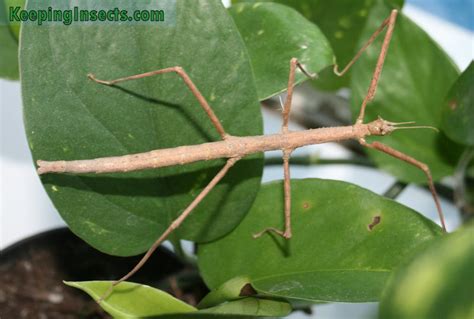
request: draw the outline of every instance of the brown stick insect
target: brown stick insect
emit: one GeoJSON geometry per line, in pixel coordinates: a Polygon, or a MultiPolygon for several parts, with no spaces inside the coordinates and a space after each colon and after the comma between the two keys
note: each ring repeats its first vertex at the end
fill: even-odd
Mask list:
{"type": "Polygon", "coordinates": [[[415,128],[431,128],[426,126],[402,126],[413,122],[396,123],[387,121],[380,117],[372,122],[364,123],[364,115],[367,104],[374,98],[378,82],[392,35],[397,15],[397,10],[393,10],[390,15],[373,34],[343,70],[339,71],[336,63],[334,67],[335,75],[343,76],[367,48],[386,27],[387,30],[367,94],[363,100],[357,120],[352,126],[321,128],[295,132],[288,130],[289,115],[291,108],[296,69],[301,70],[307,77],[315,77],[306,71],[296,58],[291,59],[286,100],[282,111],[283,122],[280,134],[256,136],[232,136],[227,133],[205,98],[184,70],[178,66],[167,68],[108,81],[98,79],[92,74],[88,75],[90,79],[100,84],[111,86],[124,81],[134,80],[166,73],[175,73],[180,76],[206,113],[222,139],[221,141],[156,150],[147,152],[116,157],[109,157],[86,160],[64,161],[38,161],[38,173],[74,173],[72,174],[123,172],[164,167],[221,158],[227,158],[226,164],[201,192],[152,245],[136,266],[127,274],[114,282],[107,293],[99,301],[103,300],[112,290],[114,286],[127,279],[138,271],[162,242],[176,229],[224,176],[235,163],[249,154],[274,150],[283,150],[284,184],[284,211],[285,221],[283,230],[271,226],[252,236],[257,238],[268,232],[273,232],[287,239],[291,238],[291,190],[289,161],[291,153],[297,148],[307,145],[352,139],[356,140],[363,146],[380,151],[411,164],[424,172],[438,212],[442,227],[446,231],[444,218],[429,168],[426,164],[389,146],[379,142],[366,143],[365,137],[372,135],[379,136],[387,135],[398,129],[415,128]]]}

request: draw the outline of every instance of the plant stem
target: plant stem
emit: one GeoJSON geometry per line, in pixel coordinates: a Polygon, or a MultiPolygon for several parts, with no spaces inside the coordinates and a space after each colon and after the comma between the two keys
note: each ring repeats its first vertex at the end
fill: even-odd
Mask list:
{"type": "Polygon", "coordinates": [[[468,193],[466,190],[466,175],[469,164],[474,158],[474,148],[471,147],[466,149],[461,156],[454,175],[455,182],[454,189],[454,201],[455,205],[459,208],[463,221],[466,222],[470,220],[474,217],[474,209],[468,198],[468,193]]]}
{"type": "Polygon", "coordinates": [[[173,246],[174,252],[178,257],[184,261],[188,261],[188,257],[184,251],[182,246],[181,241],[175,234],[172,234],[169,238],[169,240],[173,246]]]}
{"type": "Polygon", "coordinates": [[[399,181],[395,181],[388,190],[384,192],[383,196],[384,196],[391,199],[396,199],[400,194],[408,185],[409,184],[399,181]]]}
{"type": "MultiPolygon", "coordinates": [[[[356,165],[375,168],[374,163],[370,159],[362,157],[353,157],[349,159],[345,159],[329,158],[323,159],[317,156],[311,155],[306,156],[295,156],[291,157],[290,163],[293,165],[301,165],[305,166],[318,164],[322,165],[339,164],[343,164],[356,165]]],[[[269,158],[265,158],[264,166],[283,165],[283,159],[279,157],[271,157],[269,158]]]]}

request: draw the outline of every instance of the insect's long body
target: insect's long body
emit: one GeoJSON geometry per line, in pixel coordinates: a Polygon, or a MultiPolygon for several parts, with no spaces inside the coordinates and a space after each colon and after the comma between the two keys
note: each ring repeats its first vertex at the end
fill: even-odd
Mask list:
{"type": "Polygon", "coordinates": [[[98,83],[110,86],[123,82],[168,73],[175,73],[179,75],[207,114],[222,140],[214,142],[155,150],[143,153],[84,160],[64,161],[38,161],[38,174],[53,173],[99,173],[122,172],[157,168],[176,165],[182,165],[199,161],[227,158],[226,164],[202,190],[180,215],[176,218],[154,243],[140,261],[128,274],[116,281],[99,300],[100,301],[111,293],[112,287],[127,279],[141,267],[155,250],[185,219],[226,174],[231,167],[240,159],[250,154],[275,150],[283,150],[284,186],[284,200],[285,225],[283,230],[272,227],[267,228],[253,236],[258,237],[267,232],[273,232],[286,238],[291,238],[291,214],[290,171],[289,163],[291,151],[301,146],[352,139],[356,140],[363,146],[377,150],[404,161],[423,171],[434,199],[443,229],[446,230],[445,222],[429,168],[426,164],[389,146],[377,141],[369,143],[364,138],[370,135],[386,135],[398,129],[415,128],[398,126],[411,122],[395,123],[380,119],[364,124],[365,105],[374,98],[377,85],[394,27],[397,11],[393,10],[390,15],[375,32],[344,69],[340,73],[336,64],[333,71],[338,75],[343,75],[382,31],[387,27],[387,31],[368,92],[362,103],[359,115],[354,125],[350,126],[324,128],[294,132],[287,130],[295,80],[295,73],[297,69],[307,75],[311,76],[295,58],[291,59],[287,95],[282,114],[283,118],[282,130],[280,134],[240,137],[232,136],[227,133],[209,104],[188,75],[181,67],[177,66],[130,76],[109,81],[96,79],[91,73],[88,78],[98,83]]]}
{"type": "Polygon", "coordinates": [[[292,150],[302,146],[351,139],[359,139],[371,134],[369,127],[377,121],[367,124],[356,124],[351,126],[322,128],[309,130],[268,135],[239,137],[235,136],[227,136],[225,140],[194,145],[189,145],[155,150],[148,152],[119,156],[85,160],[63,161],[38,161],[38,170],[39,174],[50,173],[100,173],[123,172],[187,164],[199,161],[211,160],[221,158],[241,158],[254,153],[276,150],[292,150]]]}

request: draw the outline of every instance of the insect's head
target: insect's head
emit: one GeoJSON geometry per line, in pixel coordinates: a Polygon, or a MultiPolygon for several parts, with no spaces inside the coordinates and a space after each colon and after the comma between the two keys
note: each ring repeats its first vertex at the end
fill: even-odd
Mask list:
{"type": "Polygon", "coordinates": [[[426,128],[436,130],[434,131],[439,132],[437,128],[430,126],[399,126],[402,125],[406,125],[415,124],[415,121],[407,122],[391,122],[385,120],[379,116],[376,120],[371,122],[366,125],[368,125],[368,129],[371,135],[375,135],[382,136],[390,134],[395,130],[404,129],[409,129],[426,128]]]}
{"type": "Polygon", "coordinates": [[[368,128],[371,135],[383,136],[389,134],[393,131],[395,127],[393,125],[394,123],[386,121],[379,116],[377,120],[368,123],[368,128]]]}

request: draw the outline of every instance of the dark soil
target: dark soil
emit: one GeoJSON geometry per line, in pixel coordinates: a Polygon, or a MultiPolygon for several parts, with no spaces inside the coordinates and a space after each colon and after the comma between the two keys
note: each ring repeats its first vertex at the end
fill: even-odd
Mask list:
{"type": "MultiPolygon", "coordinates": [[[[110,318],[88,295],[76,289],[64,285],[61,281],[112,280],[119,278],[128,272],[138,261],[140,257],[116,257],[101,253],[89,246],[67,229],[60,229],[41,234],[14,245],[2,252],[0,264],[0,319],[23,318],[37,318],[41,319],[52,318],[70,319],[75,318],[110,318]]],[[[170,251],[164,248],[160,247],[145,265],[130,281],[142,283],[162,289],[191,304],[196,304],[207,291],[195,268],[184,263],[170,251]]]]}

